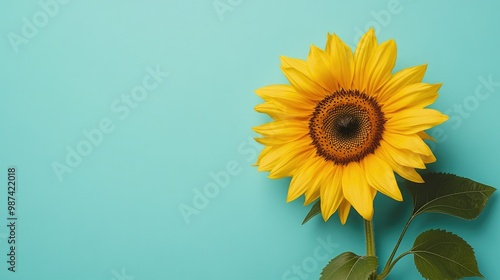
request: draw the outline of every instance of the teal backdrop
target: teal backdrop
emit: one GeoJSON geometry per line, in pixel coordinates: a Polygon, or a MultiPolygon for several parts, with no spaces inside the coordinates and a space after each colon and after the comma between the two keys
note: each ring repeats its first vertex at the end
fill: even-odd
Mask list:
{"type": "MultiPolygon", "coordinates": [[[[0,183],[0,279],[13,280],[194,280],[298,280],[317,279],[328,260],[346,250],[364,254],[363,220],[352,210],[346,225],[341,225],[336,214],[326,224],[318,216],[304,226],[300,224],[310,207],[302,207],[303,199],[285,203],[289,179],[272,180],[252,166],[262,147],[254,142],[251,128],[270,120],[252,109],[263,101],[252,92],[261,86],[287,82],[280,70],[279,55],[306,59],[311,44],[324,48],[327,32],[338,34],[351,48],[370,25],[375,27],[379,41],[395,38],[398,48],[397,69],[427,63],[426,83],[444,83],[434,107],[451,116],[449,121],[430,132],[439,140],[431,146],[439,160],[428,169],[459,174],[499,188],[500,94],[500,3],[492,0],[476,1],[427,0],[281,1],[248,0],[159,1],[113,1],[25,0],[0,3],[0,183]],[[15,209],[12,216],[8,210],[8,168],[15,168],[15,209]],[[9,241],[15,239],[15,263],[9,263],[12,254],[9,241]],[[15,219],[15,235],[11,235],[11,217],[15,219]]],[[[499,279],[500,226],[498,193],[493,195],[481,217],[471,222],[440,215],[422,215],[410,228],[400,250],[409,249],[417,234],[429,228],[446,229],[462,236],[475,248],[480,270],[487,279],[499,279]]],[[[378,194],[375,203],[375,230],[379,257],[385,262],[411,210],[411,200],[406,190],[403,204],[378,194]]],[[[408,255],[395,268],[389,279],[422,279],[408,255]]]]}

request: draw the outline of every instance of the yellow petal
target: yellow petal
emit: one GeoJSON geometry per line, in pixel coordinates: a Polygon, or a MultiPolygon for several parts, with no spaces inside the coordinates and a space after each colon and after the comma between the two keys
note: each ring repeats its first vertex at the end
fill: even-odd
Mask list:
{"type": "Polygon", "coordinates": [[[382,103],[394,95],[402,88],[408,85],[421,82],[425,74],[428,65],[421,65],[404,69],[391,76],[391,77],[387,82],[382,88],[378,97],[378,102],[382,103]]]}
{"type": "Polygon", "coordinates": [[[284,154],[277,164],[273,167],[269,175],[269,178],[276,179],[285,177],[292,176],[297,169],[305,162],[309,159],[312,158],[315,152],[312,148],[308,150],[305,150],[296,154],[292,153],[284,154]]]}
{"type": "Polygon", "coordinates": [[[301,97],[301,95],[290,85],[284,85],[280,84],[278,85],[271,85],[262,87],[255,90],[255,93],[260,97],[266,101],[270,101],[277,97],[281,96],[294,95],[301,97]]]}
{"type": "Polygon", "coordinates": [[[301,174],[307,171],[303,171],[299,173],[297,173],[293,176],[289,186],[286,202],[290,202],[296,199],[302,195],[307,190],[309,182],[310,182],[312,178],[301,174]]]}
{"type": "Polygon", "coordinates": [[[266,101],[272,101],[283,105],[289,107],[293,107],[306,108],[314,110],[316,103],[298,92],[295,88],[290,85],[269,85],[255,90],[256,94],[266,101]]]}
{"type": "Polygon", "coordinates": [[[416,134],[424,140],[430,140],[436,142],[436,140],[431,136],[424,131],[420,131],[422,132],[419,132],[416,134]]]}
{"type": "Polygon", "coordinates": [[[302,74],[308,77],[309,78],[311,77],[309,71],[308,65],[306,61],[300,59],[287,57],[285,56],[280,56],[281,63],[282,67],[287,68],[293,68],[297,70],[302,74]]]}
{"type": "Polygon", "coordinates": [[[316,173],[315,178],[311,182],[310,187],[306,190],[305,194],[305,198],[304,205],[307,205],[314,201],[319,197],[320,193],[321,186],[324,184],[329,183],[329,180],[326,178],[329,178],[328,174],[332,173],[334,167],[331,162],[328,162],[318,158],[317,170],[320,171],[316,173]]]}
{"type": "Polygon", "coordinates": [[[319,186],[312,191],[307,190],[305,194],[305,197],[304,204],[302,205],[306,206],[315,201],[319,198],[320,195],[319,188],[320,190],[319,186]]]}
{"type": "Polygon", "coordinates": [[[426,143],[416,134],[411,134],[405,135],[391,132],[386,130],[383,135],[383,139],[389,143],[396,148],[409,150],[423,155],[430,156],[432,152],[426,143]]]}
{"type": "Polygon", "coordinates": [[[378,157],[374,154],[370,154],[362,160],[362,165],[365,172],[368,185],[376,189],[385,195],[390,197],[398,201],[402,201],[403,199],[402,195],[396,181],[392,168],[384,161],[378,157]]]}
{"type": "Polygon", "coordinates": [[[307,189],[311,187],[310,183],[314,183],[315,179],[317,176],[318,171],[316,167],[320,164],[320,160],[312,160],[310,159],[301,166],[296,172],[293,176],[289,186],[287,198],[287,202],[290,202],[296,199],[300,196],[305,193],[307,189]]]}
{"type": "Polygon", "coordinates": [[[321,201],[321,212],[324,220],[327,221],[331,216],[338,208],[340,204],[344,198],[342,192],[342,184],[343,166],[336,166],[334,170],[326,177],[329,182],[325,182],[321,187],[320,193],[321,201]]]}
{"type": "Polygon", "coordinates": [[[311,45],[310,51],[307,62],[310,74],[312,79],[322,86],[325,90],[329,92],[333,92],[339,89],[338,83],[335,79],[334,75],[334,71],[332,62],[329,56],[322,50],[313,45],[311,45]]]}
{"type": "Polygon", "coordinates": [[[394,40],[390,40],[381,44],[376,50],[373,54],[368,63],[366,67],[366,73],[365,73],[368,77],[367,94],[371,95],[375,95],[380,88],[382,88],[392,75],[392,70],[395,66],[397,54],[396,48],[396,44],[394,40]]]}
{"type": "Polygon", "coordinates": [[[260,144],[267,146],[278,146],[286,144],[291,142],[295,140],[294,138],[287,138],[283,136],[284,137],[264,137],[260,138],[256,137],[253,139],[260,144]]]}
{"type": "Polygon", "coordinates": [[[436,162],[436,158],[435,158],[434,154],[431,153],[430,155],[421,155],[421,157],[424,163],[426,164],[436,162]]]}
{"type": "Polygon", "coordinates": [[[333,73],[337,82],[339,83],[340,87],[346,89],[350,89],[352,85],[352,81],[354,73],[354,60],[353,56],[352,51],[335,33],[329,37],[327,44],[327,52],[330,56],[333,73]]]}
{"type": "Polygon", "coordinates": [[[394,159],[398,163],[404,166],[412,167],[414,168],[425,169],[425,165],[422,160],[419,154],[409,150],[405,150],[396,148],[384,140],[381,140],[379,149],[382,149],[394,159]]]}
{"type": "Polygon", "coordinates": [[[298,139],[297,141],[277,146],[273,146],[273,149],[268,152],[265,156],[260,159],[258,170],[261,171],[269,171],[271,170],[284,159],[290,156],[297,155],[303,152],[311,150],[310,142],[306,139],[298,139]]]}
{"type": "Polygon", "coordinates": [[[351,205],[348,201],[344,199],[340,204],[338,209],[339,215],[340,220],[342,224],[345,224],[346,222],[350,211],[351,205]]]}
{"type": "Polygon", "coordinates": [[[386,129],[403,134],[413,134],[430,128],[440,124],[447,120],[449,117],[436,110],[432,109],[409,109],[393,114],[387,114],[388,119],[385,125],[386,129]]]}
{"type": "Polygon", "coordinates": [[[315,182],[310,185],[310,186],[305,192],[304,194],[305,196],[304,204],[302,205],[306,206],[313,202],[319,198],[320,190],[320,184],[319,182],[315,182]]]}
{"type": "Polygon", "coordinates": [[[278,138],[262,138],[254,137],[254,140],[260,144],[267,146],[273,146],[283,144],[281,139],[280,141],[278,138]],[[279,142],[277,141],[279,140],[279,142]]]}
{"type": "Polygon", "coordinates": [[[282,119],[286,118],[286,116],[276,103],[270,101],[258,105],[254,107],[255,111],[260,112],[258,113],[263,113],[267,114],[274,119],[282,119]]]}
{"type": "Polygon", "coordinates": [[[413,109],[421,109],[431,104],[439,97],[437,93],[442,84],[432,84],[418,83],[409,85],[401,89],[388,99],[383,106],[383,111],[387,113],[391,113],[399,111],[410,108],[413,109]]]}
{"type": "Polygon", "coordinates": [[[354,58],[354,72],[353,83],[354,87],[362,92],[365,92],[368,84],[369,76],[366,72],[366,69],[369,61],[378,46],[377,39],[376,40],[374,29],[370,27],[370,30],[363,35],[359,42],[355,51],[354,58]]]}
{"type": "MultiPolygon", "coordinates": [[[[297,91],[303,95],[306,95],[309,99],[316,100],[322,100],[327,93],[318,83],[314,82],[308,73],[304,73],[301,65],[300,70],[294,67],[288,67],[284,65],[289,65],[289,63],[284,63],[284,57],[282,57],[282,64],[283,64],[281,68],[284,74],[292,85],[297,91]]],[[[302,62],[305,64],[305,68],[307,66],[306,62],[302,62]]]]}
{"type": "Polygon", "coordinates": [[[265,147],[264,148],[259,155],[255,164],[252,165],[254,166],[258,166],[260,163],[261,159],[265,156],[271,151],[272,147],[267,146],[265,147]]]}
{"type": "Polygon", "coordinates": [[[288,138],[295,139],[301,136],[309,133],[309,127],[308,129],[309,122],[307,121],[278,120],[258,126],[252,128],[255,132],[267,137],[275,137],[288,138]]]}
{"type": "Polygon", "coordinates": [[[368,186],[364,173],[358,162],[350,162],[344,169],[342,180],[342,185],[343,193],[345,197],[349,202],[356,210],[365,220],[371,220],[373,215],[373,202],[374,196],[376,192],[372,188],[368,186]]]}
{"type": "Polygon", "coordinates": [[[404,166],[396,162],[391,155],[390,155],[383,149],[380,148],[375,151],[375,155],[376,155],[384,161],[389,164],[394,171],[402,177],[410,181],[418,183],[423,183],[424,181],[420,175],[415,171],[415,169],[410,167],[404,166]]]}

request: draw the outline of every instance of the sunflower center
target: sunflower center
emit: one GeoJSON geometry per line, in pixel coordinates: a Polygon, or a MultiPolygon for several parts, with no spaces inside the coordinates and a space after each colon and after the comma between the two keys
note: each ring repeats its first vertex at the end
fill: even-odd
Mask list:
{"type": "Polygon", "coordinates": [[[340,165],[346,165],[353,161],[359,161],[369,154],[374,152],[379,145],[384,130],[385,118],[380,106],[375,99],[357,90],[346,90],[342,89],[326,97],[318,103],[309,124],[310,135],[317,150],[317,154],[325,159],[340,165]]]}
{"type": "Polygon", "coordinates": [[[335,130],[332,132],[340,136],[339,137],[348,139],[358,134],[360,125],[360,120],[354,116],[349,114],[345,114],[340,116],[334,121],[332,129],[335,130]]]}

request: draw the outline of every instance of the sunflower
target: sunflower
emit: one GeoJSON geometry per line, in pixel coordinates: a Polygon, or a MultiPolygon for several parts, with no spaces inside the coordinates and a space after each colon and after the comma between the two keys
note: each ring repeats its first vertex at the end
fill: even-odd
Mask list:
{"type": "Polygon", "coordinates": [[[371,220],[373,215],[373,200],[378,192],[402,202],[402,196],[396,181],[394,172],[408,180],[422,183],[423,179],[414,168],[424,169],[426,164],[436,160],[431,150],[423,140],[433,139],[424,131],[447,120],[447,116],[436,110],[425,108],[436,100],[441,84],[421,83],[426,69],[426,65],[408,68],[392,74],[397,55],[395,41],[391,40],[378,44],[374,31],[370,29],[360,40],[354,52],[334,34],[328,34],[325,51],[312,45],[306,61],[281,56],[281,68],[290,84],[282,85],[272,85],[260,88],[255,92],[266,102],[255,107],[256,112],[268,114],[274,121],[253,128],[263,136],[255,140],[265,146],[257,160],[258,171],[270,171],[269,177],[275,179],[292,176],[286,202],[294,200],[304,194],[306,205],[320,198],[322,216],[326,222],[337,210],[342,224],[346,222],[351,206],[366,220],[371,220]]]}

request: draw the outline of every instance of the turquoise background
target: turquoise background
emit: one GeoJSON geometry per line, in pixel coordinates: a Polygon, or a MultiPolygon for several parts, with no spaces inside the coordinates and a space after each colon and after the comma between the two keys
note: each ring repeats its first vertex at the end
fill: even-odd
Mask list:
{"type": "MultiPolygon", "coordinates": [[[[347,224],[342,227],[336,214],[326,224],[318,217],[302,227],[301,223],[309,208],[302,206],[302,198],[289,204],[285,202],[289,179],[271,180],[251,166],[262,147],[253,142],[251,127],[268,121],[267,117],[254,112],[253,107],[261,102],[252,90],[266,85],[287,82],[279,69],[279,55],[306,58],[311,44],[324,48],[327,32],[336,33],[353,47],[361,33],[374,24],[380,41],[394,38],[399,46],[396,70],[428,62],[427,83],[443,82],[440,98],[433,106],[450,115],[450,120],[434,131],[439,141],[433,147],[439,161],[429,169],[456,173],[499,188],[498,166],[500,131],[500,35],[498,31],[500,4],[496,1],[407,0],[305,1],[224,0],[186,1],[61,1],[43,8],[51,0],[4,1],[0,6],[0,130],[0,172],[4,187],[0,188],[0,279],[144,280],[177,279],[303,280],[318,279],[321,269],[331,258],[344,251],[365,253],[362,219],[352,210],[347,224]],[[17,167],[17,260],[15,273],[7,271],[6,168],[17,167]],[[74,161],[59,178],[53,168],[54,162],[66,165],[67,148],[76,150],[78,146],[88,155],[74,161]],[[146,93],[136,92],[145,80],[158,85],[146,93]],[[193,198],[200,204],[188,217],[183,217],[180,208],[193,207],[193,198]],[[96,145],[86,146],[84,130],[94,135],[96,145]],[[212,197],[201,201],[198,193],[206,187],[212,197]],[[121,101],[134,91],[141,101],[121,101]],[[298,266],[303,274],[293,275],[292,266],[298,266]],[[154,79],[148,78],[151,71],[161,72],[154,79]],[[106,132],[100,137],[96,131],[101,125],[106,132]],[[24,19],[40,26],[30,29],[24,19]],[[480,79],[494,81],[487,88],[480,79]],[[24,29],[29,38],[19,41],[24,29]]],[[[481,217],[471,222],[438,215],[423,216],[412,225],[402,245],[402,249],[409,248],[418,233],[430,228],[446,229],[462,236],[475,248],[480,270],[487,279],[497,279],[500,273],[497,254],[500,249],[500,207],[495,193],[481,217]]],[[[379,257],[385,262],[410,211],[411,202],[407,192],[402,204],[379,195],[376,200],[375,227],[379,257]]],[[[422,279],[407,256],[395,268],[389,279],[422,279]]]]}

